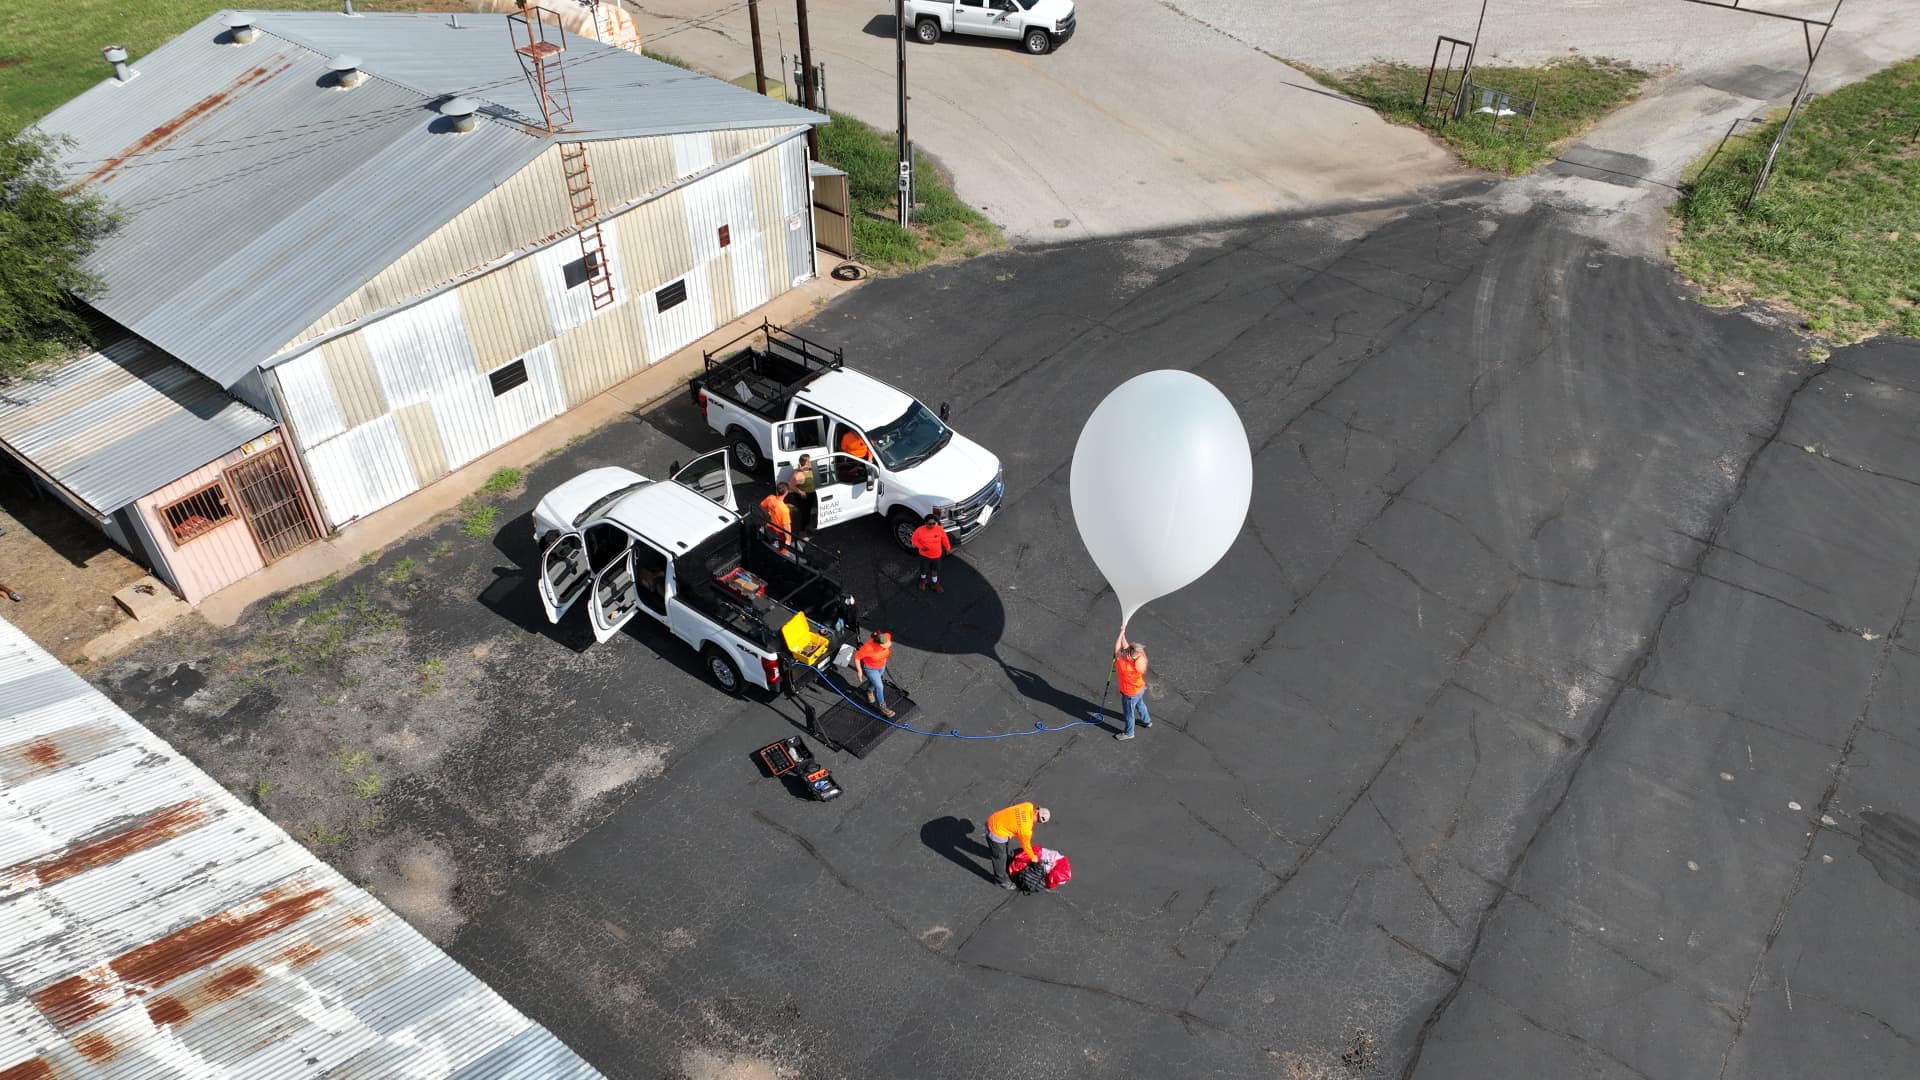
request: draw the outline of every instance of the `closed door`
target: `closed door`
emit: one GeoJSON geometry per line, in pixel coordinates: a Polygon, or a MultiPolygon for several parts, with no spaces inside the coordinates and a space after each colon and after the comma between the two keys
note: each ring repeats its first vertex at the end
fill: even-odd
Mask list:
{"type": "Polygon", "coordinates": [[[227,480],[235,492],[244,518],[266,562],[270,563],[316,540],[318,535],[283,446],[275,446],[245,459],[226,470],[227,480]]]}

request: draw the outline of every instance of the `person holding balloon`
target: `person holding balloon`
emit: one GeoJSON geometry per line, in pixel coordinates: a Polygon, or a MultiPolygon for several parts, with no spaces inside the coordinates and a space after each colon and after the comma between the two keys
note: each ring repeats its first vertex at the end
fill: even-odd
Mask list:
{"type": "Polygon", "coordinates": [[[1124,730],[1115,734],[1114,738],[1120,742],[1135,738],[1136,714],[1141,727],[1152,727],[1152,722],[1145,699],[1148,660],[1145,649],[1137,643],[1129,642],[1123,627],[1116,641],[1114,649],[1114,667],[1123,706],[1124,730]]]}

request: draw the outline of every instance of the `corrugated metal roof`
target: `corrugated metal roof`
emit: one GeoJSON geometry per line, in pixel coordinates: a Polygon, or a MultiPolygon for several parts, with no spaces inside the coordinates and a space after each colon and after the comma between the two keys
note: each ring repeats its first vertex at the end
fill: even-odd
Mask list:
{"type": "Polygon", "coordinates": [[[212,382],[136,337],[126,336],[35,379],[0,384],[0,442],[104,517],[275,427],[273,420],[237,401],[212,382]]]}
{"type": "Polygon", "coordinates": [[[586,39],[568,38],[568,72],[577,123],[571,135],[547,137],[501,117],[538,115],[502,16],[461,15],[458,28],[439,15],[259,12],[251,44],[229,44],[226,13],[215,14],[132,65],[139,75],[122,85],[109,77],[45,118],[39,127],[72,141],[61,154],[69,176],[123,209],[123,227],[102,241],[86,266],[105,286],[90,302],[99,310],[221,384],[231,386],[312,322],[489,190],[535,159],[552,141],[820,122],[817,115],[715,80],[586,39]],[[479,99],[485,120],[470,134],[453,134],[435,106],[454,94],[479,99]],[[350,91],[334,87],[328,59],[345,52],[358,56],[367,78],[350,91]]]}
{"type": "Polygon", "coordinates": [[[523,1076],[594,1079],[598,1073],[363,891],[354,887],[0,618],[0,1075],[11,1077],[345,1078],[523,1076]]]}

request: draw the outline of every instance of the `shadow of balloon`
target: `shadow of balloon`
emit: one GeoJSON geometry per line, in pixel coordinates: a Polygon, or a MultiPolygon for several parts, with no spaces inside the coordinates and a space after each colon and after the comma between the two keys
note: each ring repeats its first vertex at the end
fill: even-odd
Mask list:
{"type": "Polygon", "coordinates": [[[1038,672],[1009,662],[998,653],[1009,617],[997,589],[962,556],[949,556],[942,560],[941,581],[943,593],[918,588],[918,559],[880,543],[850,549],[842,566],[849,571],[843,582],[860,595],[862,583],[868,588],[860,597],[864,610],[863,623],[869,628],[889,631],[898,645],[924,652],[948,655],[980,655],[996,663],[1016,692],[1039,705],[1058,710],[1071,720],[1084,720],[1098,708],[1097,703],[1055,685],[1038,672]]]}

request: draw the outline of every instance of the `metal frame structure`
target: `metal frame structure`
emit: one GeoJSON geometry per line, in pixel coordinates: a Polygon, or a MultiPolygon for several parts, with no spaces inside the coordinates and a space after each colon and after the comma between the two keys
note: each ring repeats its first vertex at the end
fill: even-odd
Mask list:
{"type": "Polygon", "coordinates": [[[1795,22],[1801,25],[1808,58],[1806,68],[1789,107],[1787,115],[1768,150],[1754,184],[1742,206],[1743,212],[1751,207],[1765,188],[1779,152],[1796,121],[1807,98],[1807,89],[1813,68],[1845,0],[1836,0],[1833,11],[1825,20],[1742,6],[1742,0],[1683,0],[1691,3],[1795,22]],[[1811,28],[1815,26],[1822,27],[1822,32],[1817,42],[1812,37],[1811,28]]]}
{"type": "Polygon", "coordinates": [[[1457,106],[1457,100],[1465,91],[1465,79],[1470,71],[1472,43],[1445,35],[1438,35],[1422,101],[1422,111],[1437,113],[1443,117],[1451,115],[1457,106]],[[1462,81],[1457,87],[1449,86],[1454,66],[1454,59],[1462,48],[1469,50],[1469,60],[1462,70],[1462,81]],[[1441,69],[1439,57],[1442,46],[1448,46],[1446,67],[1441,69]],[[1435,82],[1436,72],[1440,75],[1437,97],[1435,82]],[[1450,98],[1454,100],[1454,104],[1448,104],[1450,98]]]}
{"type": "MultiPolygon", "coordinates": [[[[541,108],[546,133],[552,134],[572,123],[572,105],[564,67],[566,33],[555,12],[520,0],[518,10],[508,15],[509,32],[523,72],[541,108]]],[[[560,156],[574,226],[577,230],[592,306],[596,311],[613,304],[615,299],[585,141],[561,143],[560,156]]],[[[597,2],[593,7],[597,31],[599,14],[597,2]]]]}

